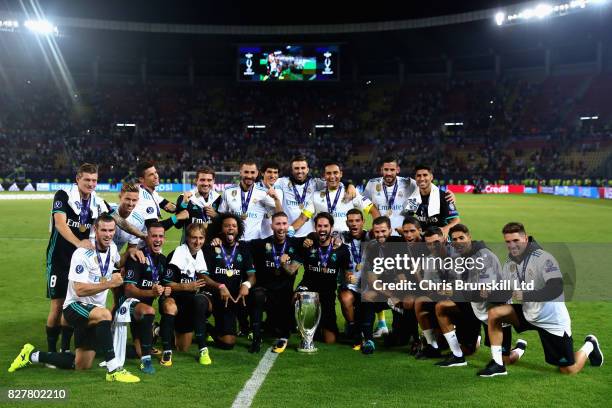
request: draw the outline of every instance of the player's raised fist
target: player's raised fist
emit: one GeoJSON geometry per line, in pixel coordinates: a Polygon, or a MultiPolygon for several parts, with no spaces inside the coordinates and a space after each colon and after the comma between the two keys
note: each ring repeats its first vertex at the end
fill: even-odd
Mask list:
{"type": "Polygon", "coordinates": [[[110,283],[110,287],[113,288],[121,286],[123,283],[123,278],[121,274],[122,273],[113,273],[111,277],[110,283]]]}

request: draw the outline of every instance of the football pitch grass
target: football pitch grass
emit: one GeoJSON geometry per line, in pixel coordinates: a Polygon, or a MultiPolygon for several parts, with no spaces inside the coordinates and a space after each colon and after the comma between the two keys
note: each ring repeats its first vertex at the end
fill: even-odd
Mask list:
{"type": "MultiPolygon", "coordinates": [[[[508,367],[509,375],[495,378],[476,378],[476,371],[484,367],[490,358],[489,348],[482,346],[476,354],[468,357],[468,367],[444,368],[434,367],[431,360],[417,361],[403,348],[385,349],[380,341],[372,356],[365,356],[344,344],[328,345],[317,343],[320,352],[313,355],[296,353],[297,335],[292,336],[287,350],[277,358],[253,401],[254,407],[332,406],[496,406],[509,407],[566,405],[608,407],[612,385],[612,366],[607,362],[600,368],[587,367],[576,376],[565,376],[558,373],[556,368],[545,363],[539,339],[536,332],[527,332],[519,336],[529,341],[527,351],[518,364],[508,367]]],[[[246,351],[247,341],[240,338],[235,350],[225,351],[210,347],[213,365],[201,366],[195,362],[196,347],[192,346],[189,353],[175,353],[173,366],[169,368],[156,365],[156,375],[146,376],[139,373],[137,360],[128,360],[125,367],[142,378],[139,384],[108,383],[104,379],[104,369],[96,367],[89,371],[79,372],[32,366],[10,374],[6,370],[25,342],[46,348],[44,328],[49,304],[45,297],[45,251],[48,239],[50,200],[0,200],[0,262],[2,272],[0,282],[0,372],[1,404],[7,404],[6,389],[67,389],[69,396],[60,406],[178,406],[230,406],[256,368],[265,351],[253,356],[246,351]]],[[[542,196],[488,196],[458,195],[458,206],[463,222],[469,226],[475,239],[501,244],[501,228],[507,221],[521,221],[540,242],[569,242],[612,243],[612,201],[542,196]]],[[[586,334],[595,333],[607,358],[612,358],[612,302],[575,302],[567,304],[571,316],[575,351],[580,347],[586,334]]],[[[170,230],[164,251],[167,255],[178,243],[178,231],[170,230]]],[[[344,328],[344,321],[338,311],[339,327],[344,328]]],[[[108,199],[114,201],[114,195],[104,195],[108,199]]],[[[610,265],[601,265],[610,273],[610,265]]],[[[513,342],[519,337],[513,332],[513,342]]],[[[270,346],[272,339],[265,339],[270,346]]]]}

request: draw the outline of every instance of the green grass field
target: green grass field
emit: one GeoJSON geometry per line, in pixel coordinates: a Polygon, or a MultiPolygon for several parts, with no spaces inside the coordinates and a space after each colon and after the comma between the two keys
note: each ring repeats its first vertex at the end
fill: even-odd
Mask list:
{"type": "MultiPolygon", "coordinates": [[[[475,373],[491,359],[486,346],[468,358],[468,366],[448,369],[434,367],[432,361],[417,361],[402,348],[387,350],[380,345],[373,356],[365,356],[344,345],[320,345],[317,355],[303,355],[294,351],[298,339],[294,336],[287,351],[279,356],[256,396],[252,405],[257,407],[300,406],[510,406],[536,406],[549,407],[554,405],[607,406],[612,382],[612,365],[599,368],[586,367],[578,376],[569,377],[558,374],[556,368],[545,363],[540,343],[535,331],[521,336],[529,341],[527,352],[518,365],[509,367],[509,376],[489,379],[476,378],[475,373]]],[[[173,368],[159,367],[155,376],[143,376],[140,384],[131,385],[104,382],[104,369],[97,368],[84,372],[55,370],[34,366],[10,374],[5,371],[25,341],[46,348],[44,329],[48,308],[45,292],[44,258],[48,237],[50,200],[0,200],[0,262],[2,266],[0,308],[0,387],[6,388],[67,389],[70,397],[65,405],[94,407],[103,406],[230,406],[263,356],[247,354],[245,339],[233,351],[224,351],[211,347],[212,366],[202,367],[195,363],[195,345],[189,354],[175,354],[173,368]]],[[[565,198],[546,196],[486,196],[458,195],[458,205],[463,221],[471,228],[474,238],[500,244],[502,224],[512,220],[523,221],[531,234],[543,242],[571,242],[612,243],[612,201],[565,198]]],[[[612,351],[612,303],[576,302],[568,304],[572,322],[575,349],[579,348],[585,335],[592,332],[600,339],[604,353],[612,351]]],[[[178,242],[178,232],[172,230],[164,252],[169,253],[178,242]]],[[[133,372],[138,372],[136,359],[125,364],[133,372]]],[[[598,268],[609,273],[611,264],[599,263],[598,268]]]]}

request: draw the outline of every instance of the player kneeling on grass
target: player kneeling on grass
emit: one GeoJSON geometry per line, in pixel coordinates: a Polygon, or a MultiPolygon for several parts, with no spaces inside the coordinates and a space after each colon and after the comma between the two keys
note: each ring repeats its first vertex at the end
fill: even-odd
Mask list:
{"type": "MultiPolygon", "coordinates": [[[[444,360],[435,364],[441,367],[467,366],[465,355],[470,355],[476,351],[479,345],[481,323],[487,329],[487,309],[495,306],[495,304],[486,302],[482,297],[487,295],[478,291],[471,291],[467,290],[460,293],[456,292],[453,296],[453,300],[444,300],[437,303],[435,310],[439,326],[451,350],[450,356],[444,360]],[[471,300],[481,300],[476,302],[471,300]]],[[[481,241],[472,241],[468,227],[462,224],[457,224],[450,228],[449,233],[453,246],[458,254],[457,260],[464,260],[456,265],[462,265],[461,273],[456,273],[464,282],[481,283],[501,281],[501,265],[496,255],[481,241]]],[[[526,341],[518,339],[516,349],[510,350],[512,332],[510,326],[504,326],[503,331],[503,352],[504,362],[511,364],[517,361],[523,354],[527,345],[526,341]]]]}
{"type": "Polygon", "coordinates": [[[335,343],[338,333],[338,328],[336,318],[336,293],[338,285],[338,276],[344,276],[346,272],[350,270],[350,257],[348,247],[343,244],[336,248],[332,238],[332,232],[334,225],[334,219],[330,213],[322,212],[315,216],[314,225],[317,238],[311,247],[302,249],[301,257],[304,265],[304,272],[303,277],[296,290],[298,292],[310,291],[318,293],[321,307],[321,316],[318,328],[322,333],[324,342],[329,344],[335,343]]]}
{"type": "MultiPolygon", "coordinates": [[[[172,335],[175,334],[177,350],[187,352],[191,344],[194,330],[199,352],[199,364],[208,365],[212,363],[206,343],[207,316],[212,312],[212,294],[203,290],[205,285],[204,274],[209,273],[202,249],[205,239],[205,229],[203,224],[194,223],[187,226],[185,234],[186,242],[178,247],[168,255],[168,263],[166,272],[163,278],[163,283],[172,289],[171,297],[163,297],[163,306],[165,322],[162,341],[164,346],[164,353],[171,353],[170,345],[172,341],[172,335]]],[[[165,361],[172,361],[166,357],[165,361]]]]}
{"type": "Polygon", "coordinates": [[[207,287],[211,288],[215,325],[214,334],[217,347],[227,350],[232,349],[236,342],[236,326],[237,318],[245,316],[251,310],[251,322],[253,333],[253,339],[248,352],[259,352],[261,347],[261,317],[261,313],[255,313],[255,306],[262,304],[261,299],[255,299],[256,294],[250,296],[250,289],[255,283],[255,271],[250,250],[247,243],[238,239],[244,235],[244,224],[239,216],[228,213],[221,213],[209,226],[207,230],[209,244],[205,245],[203,249],[204,255],[209,271],[204,277],[207,287]]]}
{"type": "Polygon", "coordinates": [[[507,374],[502,355],[503,323],[509,323],[519,332],[536,329],[540,337],[547,363],[558,366],[562,374],[574,374],[580,372],[589,358],[592,366],[602,366],[603,356],[597,338],[593,335],[587,335],[584,343],[578,352],[573,352],[573,341],[571,331],[571,320],[564,301],[562,273],[556,260],[551,254],[545,251],[527,234],[523,225],[517,222],[512,222],[505,225],[502,231],[509,254],[502,271],[504,279],[511,281],[513,288],[523,283],[533,285],[533,290],[515,290],[512,295],[514,300],[523,303],[497,306],[488,310],[489,331],[492,359],[485,368],[477,373],[481,378],[507,374]]]}
{"type": "MultiPolygon", "coordinates": [[[[291,329],[294,325],[292,299],[296,273],[302,262],[299,254],[301,246],[301,239],[288,237],[288,216],[283,212],[277,212],[271,216],[271,227],[273,234],[269,238],[252,240],[250,243],[256,270],[256,284],[251,293],[264,304],[255,304],[256,312],[261,314],[265,310],[267,314],[267,328],[278,337],[272,348],[273,353],[282,353],[286,348],[291,329]]],[[[259,316],[255,319],[261,321],[261,317],[259,316]]]]}
{"type": "Polygon", "coordinates": [[[148,234],[145,241],[146,245],[143,251],[145,258],[145,263],[140,263],[129,258],[125,266],[126,274],[124,283],[123,294],[120,298],[120,303],[130,298],[140,301],[131,305],[130,310],[132,321],[132,333],[137,353],[141,356],[141,362],[140,369],[145,373],[152,375],[155,371],[151,361],[151,352],[153,336],[153,323],[156,311],[153,307],[154,300],[163,295],[169,296],[171,288],[160,285],[160,279],[165,273],[166,259],[162,252],[162,247],[165,240],[165,228],[160,222],[152,222],[147,227],[148,234]]]}
{"type": "Polygon", "coordinates": [[[109,288],[119,287],[123,282],[122,278],[116,267],[120,259],[116,246],[113,242],[116,226],[115,220],[106,214],[103,214],[96,219],[94,226],[95,236],[95,249],[79,248],[73,253],[69,270],[67,295],[63,307],[64,318],[75,330],[76,355],[71,353],[49,353],[36,350],[33,345],[26,343],[7,371],[12,372],[33,363],[50,364],[59,368],[83,370],[91,368],[97,350],[103,351],[107,369],[106,380],[131,383],[140,381],[140,379],[119,366],[115,358],[111,330],[111,312],[105,307],[109,288]]]}

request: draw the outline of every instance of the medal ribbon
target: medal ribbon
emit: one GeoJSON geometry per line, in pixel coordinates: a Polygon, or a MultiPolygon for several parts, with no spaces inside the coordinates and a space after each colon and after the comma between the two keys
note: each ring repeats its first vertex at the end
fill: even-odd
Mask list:
{"type": "Polygon", "coordinates": [[[396,181],[394,185],[393,190],[391,194],[391,197],[388,196],[387,189],[387,188],[383,181],[383,191],[387,201],[389,208],[389,210],[392,210],[393,205],[395,201],[396,196],[398,189],[398,182],[396,181]]]}
{"type": "Polygon", "coordinates": [[[151,268],[152,277],[152,281],[156,283],[159,282],[159,275],[158,270],[153,261],[150,251],[148,249],[144,251],[151,268]]]}
{"type": "Polygon", "coordinates": [[[84,229],[89,217],[90,211],[90,206],[91,196],[88,200],[82,199],[81,202],[81,210],[79,216],[79,220],[80,224],[84,229]]]}
{"type": "Polygon", "coordinates": [[[338,189],[335,196],[333,204],[331,203],[329,193],[329,189],[326,189],[326,200],[327,204],[328,212],[333,215],[333,213],[336,207],[343,188],[342,184],[338,189]]]}
{"type": "Polygon", "coordinates": [[[525,282],[525,278],[527,266],[530,258],[531,257],[531,253],[528,255],[527,255],[523,261],[523,264],[521,272],[517,274],[520,282],[525,282]]]}
{"type": "Polygon", "coordinates": [[[296,200],[297,201],[299,205],[304,205],[307,193],[308,186],[310,181],[308,178],[304,184],[304,187],[302,196],[299,194],[294,182],[292,182],[292,187],[296,200]]]}
{"type": "Polygon", "coordinates": [[[100,254],[96,247],[96,254],[99,267],[101,272],[101,276],[105,279],[109,268],[111,255],[111,250],[110,246],[107,250],[107,255],[104,263],[103,265],[102,260],[100,254]]]}
{"type": "Polygon", "coordinates": [[[287,240],[285,240],[281,249],[280,253],[277,253],[276,248],[276,244],[272,242],[272,251],[274,263],[276,268],[279,269],[280,267],[280,258],[285,252],[287,244],[287,240]]]}
{"type": "Polygon", "coordinates": [[[245,216],[247,214],[249,202],[250,202],[253,189],[253,186],[251,186],[245,200],[245,192],[240,187],[241,197],[241,202],[242,212],[245,216]]]}
{"type": "Polygon", "coordinates": [[[355,265],[357,265],[361,263],[362,256],[361,251],[361,245],[357,246],[355,244],[353,239],[351,239],[351,251],[355,265]]]}
{"type": "Polygon", "coordinates": [[[325,255],[321,250],[321,247],[317,248],[320,262],[324,268],[327,267],[327,262],[330,255],[332,251],[333,243],[333,242],[328,245],[325,255]]]}
{"type": "Polygon", "coordinates": [[[237,248],[237,244],[234,244],[231,254],[228,256],[223,245],[221,243],[220,247],[222,254],[223,259],[226,266],[226,268],[231,269],[231,264],[232,266],[235,257],[237,248]]]}

